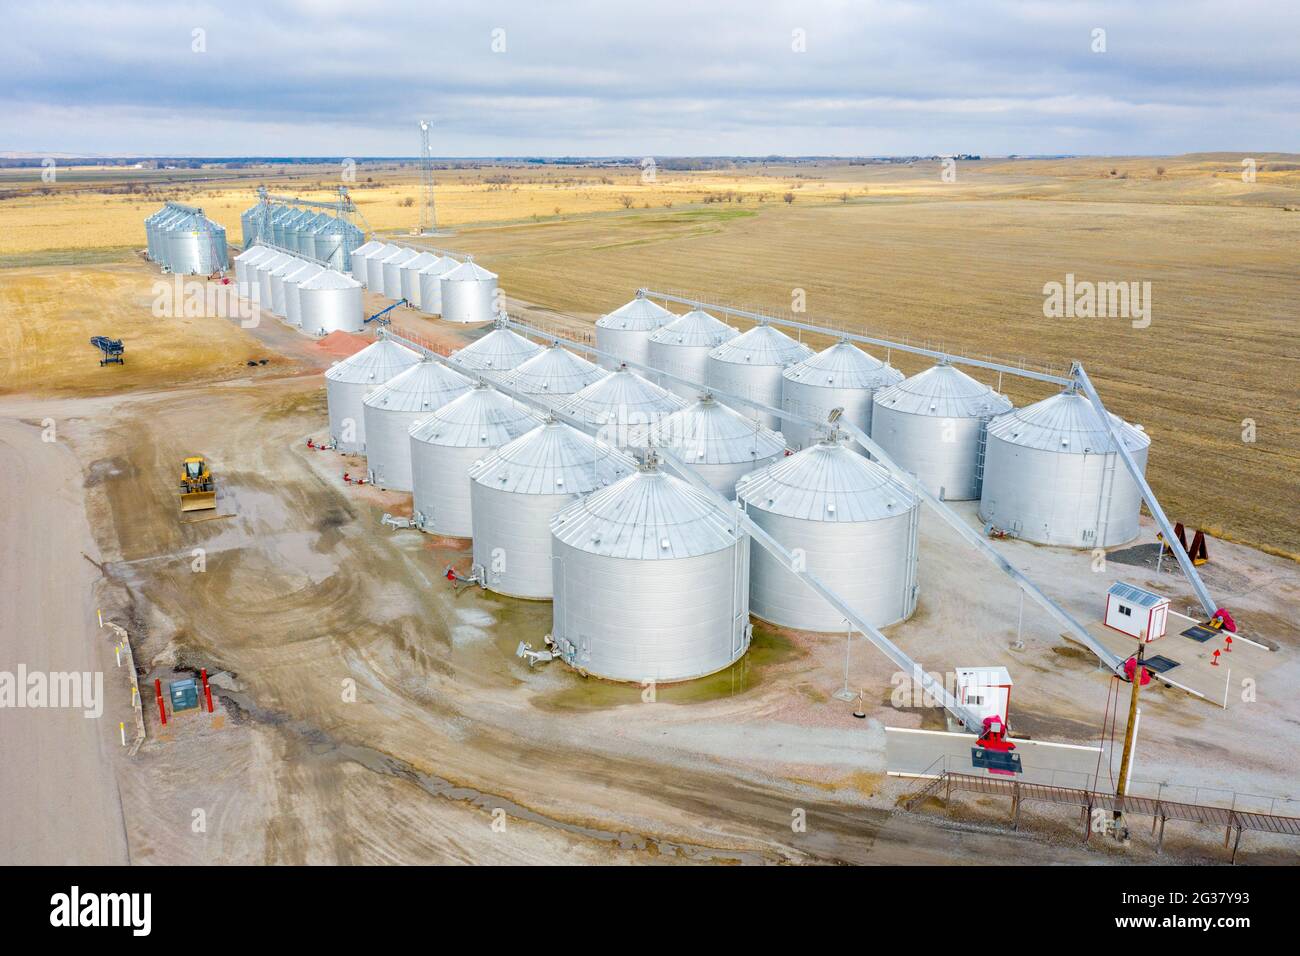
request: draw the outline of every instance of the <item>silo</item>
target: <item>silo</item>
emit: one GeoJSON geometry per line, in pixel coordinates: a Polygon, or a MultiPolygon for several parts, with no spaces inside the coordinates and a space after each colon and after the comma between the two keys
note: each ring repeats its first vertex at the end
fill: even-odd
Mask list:
{"type": "Polygon", "coordinates": [[[287,305],[285,296],[284,279],[287,275],[298,270],[306,263],[293,255],[286,255],[284,260],[270,269],[268,273],[272,295],[270,305],[272,313],[281,318],[285,318],[287,314],[287,305]]]}
{"type": "Polygon", "coordinates": [[[184,214],[167,225],[168,266],[171,272],[186,275],[207,275],[228,269],[228,255],[224,228],[198,212],[184,214]]]}
{"type": "Polygon", "coordinates": [[[463,369],[467,375],[497,378],[513,369],[542,351],[542,347],[498,323],[494,328],[470,344],[451,354],[449,361],[463,369]]]}
{"type": "MultiPolygon", "coordinates": [[[[256,273],[258,285],[258,301],[262,309],[268,312],[272,310],[273,303],[271,273],[273,269],[295,258],[277,251],[272,255],[258,260],[254,266],[256,273]]],[[[250,273],[250,283],[252,279],[252,273],[250,273]]]]}
{"type": "Polygon", "coordinates": [[[402,248],[398,253],[385,259],[383,264],[384,276],[384,287],[385,295],[391,299],[398,300],[403,298],[402,266],[406,263],[419,256],[419,251],[408,248],[402,248]]]}
{"type": "Polygon", "coordinates": [[[157,242],[157,226],[166,216],[167,208],[165,206],[148,217],[144,220],[147,240],[147,257],[155,263],[159,261],[159,256],[157,242]]]}
{"type": "Polygon", "coordinates": [[[441,278],[447,273],[458,267],[460,263],[452,257],[444,256],[435,260],[422,268],[419,274],[420,300],[420,311],[429,315],[440,315],[442,310],[442,295],[441,278]]]}
{"type": "Polygon", "coordinates": [[[284,246],[288,251],[297,253],[302,251],[303,241],[303,230],[316,215],[311,210],[299,209],[285,219],[284,224],[284,246]]]}
{"type": "Polygon", "coordinates": [[[412,491],[410,427],[474,386],[472,380],[434,361],[423,361],[380,386],[363,399],[364,429],[368,467],[372,481],[381,488],[403,491],[412,491]]]}
{"type": "Polygon", "coordinates": [[[668,379],[661,379],[661,385],[679,396],[694,402],[706,389],[706,372],[708,355],[714,348],[739,334],[737,330],[701,310],[693,310],[661,327],[650,335],[647,351],[647,364],[658,370],[682,377],[696,384],[690,387],[668,379]]]}
{"type": "Polygon", "coordinates": [[[373,240],[353,249],[350,254],[350,275],[368,289],[368,257],[384,248],[384,244],[373,240]]]}
{"type": "MultiPolygon", "coordinates": [[[[920,499],[879,464],[856,453],[835,434],[767,468],[739,479],[736,496],[751,519],[789,549],[797,549],[806,566],[872,625],[882,627],[909,617],[915,610],[920,499]]],[[[754,555],[751,573],[751,613],[776,625],[821,632],[843,632],[848,626],[840,614],[780,560],[764,550],[754,555]]]]}
{"type": "Polygon", "coordinates": [[[361,332],[364,328],[363,293],[360,283],[351,277],[334,270],[323,270],[298,285],[298,292],[300,325],[306,333],[322,335],[336,331],[361,332]]]}
{"type": "Polygon", "coordinates": [[[620,448],[638,443],[646,428],[653,423],[686,406],[684,400],[635,373],[624,366],[576,393],[559,405],[559,409],[601,429],[601,439],[620,448]]]}
{"type": "MultiPolygon", "coordinates": [[[[901,382],[904,377],[897,369],[880,361],[845,339],[809,358],[788,367],[783,373],[781,409],[824,423],[834,408],[843,408],[842,420],[870,434],[873,398],[876,391],[901,382]]],[[[813,429],[796,421],[782,419],[782,431],[789,446],[796,450],[807,447],[821,437],[813,429]]],[[[864,454],[859,445],[853,448],[864,454]]]]}
{"type": "Polygon", "coordinates": [[[644,297],[643,292],[639,291],[634,299],[596,321],[596,351],[612,354],[614,358],[600,357],[600,366],[614,372],[624,361],[649,366],[649,340],[652,333],[677,318],[675,314],[644,297]]]}
{"type": "Polygon", "coordinates": [[[1008,411],[1012,405],[1006,398],[945,362],[941,363],[899,383],[876,392],[873,398],[871,437],[901,468],[915,475],[930,492],[946,500],[973,500],[980,496],[981,461],[986,423],[994,416],[1008,411]]]}
{"type": "Polygon", "coordinates": [[[400,277],[401,297],[406,299],[411,306],[420,309],[420,271],[427,266],[438,261],[439,256],[429,252],[421,252],[402,264],[400,277]]]}
{"type": "Polygon", "coordinates": [[[736,482],[741,476],[774,463],[785,454],[786,445],[782,435],[716,401],[709,393],[695,403],[664,418],[650,427],[645,437],[655,446],[667,448],[723,496],[734,497],[736,482]]]}
{"type": "Polygon", "coordinates": [[[260,226],[263,214],[263,204],[259,201],[241,214],[241,237],[244,250],[248,250],[254,247],[260,235],[260,226]]]}
{"type": "Polygon", "coordinates": [[[276,206],[272,208],[268,223],[270,234],[270,240],[273,244],[282,249],[287,249],[286,238],[286,227],[289,221],[297,215],[299,210],[293,207],[276,206]]]}
{"type": "Polygon", "coordinates": [[[548,600],[552,597],[552,547],[550,525],[552,517],[581,496],[604,487],[633,472],[635,463],[625,455],[552,417],[475,464],[470,470],[473,523],[473,562],[487,589],[513,597],[548,600]]]}
{"type": "MultiPolygon", "coordinates": [[[[813,356],[812,350],[770,325],[760,324],[742,334],[730,339],[709,352],[706,367],[706,384],[718,391],[757,401],[774,408],[781,408],[783,372],[789,366],[813,356]]],[[[779,416],[756,412],[746,405],[736,409],[772,429],[780,428],[779,416]]]]}
{"type": "MultiPolygon", "coordinates": [[[[328,259],[327,255],[318,255],[317,242],[317,237],[328,231],[335,220],[326,214],[322,213],[316,213],[298,226],[298,252],[302,257],[312,259],[328,259]]],[[[322,244],[322,251],[328,253],[328,241],[324,240],[322,244]]]]}
{"type": "Polygon", "coordinates": [[[422,361],[418,353],[387,338],[381,338],[364,349],[330,367],[325,373],[330,435],[342,453],[365,452],[363,401],[366,394],[422,361]]]}
{"type": "Polygon", "coordinates": [[[441,290],[441,317],[447,320],[460,323],[475,323],[491,321],[495,317],[498,282],[497,275],[475,264],[471,256],[465,262],[442,275],[440,282],[441,290]]]}
{"type": "Polygon", "coordinates": [[[278,254],[267,246],[256,245],[243,252],[235,258],[236,284],[236,290],[239,295],[247,299],[255,299],[258,294],[254,291],[258,286],[256,264],[266,258],[278,254]]]}
{"type": "MultiPolygon", "coordinates": [[[[1078,548],[1110,547],[1125,544],[1138,536],[1141,493],[1090,401],[1071,387],[1058,395],[997,417],[988,425],[979,518],[1022,539],[1044,544],[1078,548]]],[[[1111,425],[1144,473],[1151,439],[1139,428],[1111,415],[1111,425]]]]}
{"type": "Polygon", "coordinates": [[[469,471],[472,466],[493,451],[537,426],[540,420],[522,405],[480,381],[474,388],[454,399],[410,428],[413,510],[422,530],[446,536],[468,538],[473,535],[469,471]]]}
{"type": "Polygon", "coordinates": [[[563,400],[608,374],[605,370],[555,343],[526,361],[502,377],[502,384],[515,391],[545,399],[552,404],[563,400]]]}
{"type": "Polygon", "coordinates": [[[285,319],[288,324],[301,327],[302,323],[300,285],[311,279],[325,271],[323,267],[313,262],[304,262],[299,268],[284,277],[285,303],[285,319]]]}
{"type": "Polygon", "coordinates": [[[369,291],[381,295],[386,295],[386,290],[384,284],[384,275],[383,264],[385,260],[401,251],[401,247],[390,244],[385,244],[379,249],[374,251],[367,255],[366,263],[367,269],[367,279],[366,284],[369,291]]]}
{"type": "Polygon", "coordinates": [[[727,667],[745,653],[749,645],[749,538],[732,515],[680,478],[662,472],[652,454],[630,476],[569,506],[551,521],[555,578],[552,639],[563,660],[585,673],[613,680],[671,682],[701,677],[727,667]]]}

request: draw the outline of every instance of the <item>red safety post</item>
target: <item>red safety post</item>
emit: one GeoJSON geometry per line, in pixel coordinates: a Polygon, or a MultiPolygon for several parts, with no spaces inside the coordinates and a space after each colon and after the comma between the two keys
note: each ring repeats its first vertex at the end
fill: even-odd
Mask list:
{"type": "Polygon", "coordinates": [[[1218,659],[1220,655],[1220,651],[1217,649],[1215,649],[1212,654],[1211,666],[1218,666],[1218,659]]]}
{"type": "Polygon", "coordinates": [[[165,704],[161,690],[161,683],[160,679],[155,679],[155,683],[156,699],[160,714],[161,722],[165,727],[167,720],[165,704]]]}
{"type": "Polygon", "coordinates": [[[201,678],[209,714],[213,713],[213,704],[206,668],[201,669],[201,678]]]}
{"type": "Polygon", "coordinates": [[[1225,635],[1225,653],[1231,652],[1232,638],[1230,635],[1225,635]]]}

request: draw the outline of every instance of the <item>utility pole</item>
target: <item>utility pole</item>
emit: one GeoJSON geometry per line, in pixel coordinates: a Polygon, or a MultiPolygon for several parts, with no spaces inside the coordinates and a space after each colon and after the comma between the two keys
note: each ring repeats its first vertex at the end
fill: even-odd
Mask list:
{"type": "Polygon", "coordinates": [[[426,120],[421,120],[420,186],[421,194],[420,198],[419,221],[415,232],[416,236],[434,235],[437,229],[434,190],[432,154],[429,131],[430,123],[426,120]]]}
{"type": "MultiPolygon", "coordinates": [[[[1120,770],[1120,774],[1116,789],[1116,796],[1122,799],[1126,793],[1135,737],[1140,689],[1144,670],[1142,665],[1147,633],[1143,630],[1138,645],[1132,678],[1129,711],[1125,734],[1120,770]]],[[[1113,818],[1115,833],[1119,836],[1122,824],[1123,814],[1122,808],[1114,812],[1113,818]]]]}

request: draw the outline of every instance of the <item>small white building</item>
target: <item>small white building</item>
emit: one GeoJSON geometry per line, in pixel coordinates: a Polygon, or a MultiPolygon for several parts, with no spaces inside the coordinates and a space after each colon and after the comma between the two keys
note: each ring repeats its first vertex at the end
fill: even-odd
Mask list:
{"type": "Polygon", "coordinates": [[[955,695],[960,703],[972,711],[983,721],[989,717],[998,717],[1005,727],[1009,722],[1008,712],[1012,680],[1007,669],[999,666],[961,667],[956,669],[956,686],[955,695]]]}
{"type": "Polygon", "coordinates": [[[1118,582],[1109,587],[1104,622],[1106,626],[1136,638],[1144,639],[1148,643],[1165,635],[1169,606],[1169,599],[1128,583],[1118,582]]]}

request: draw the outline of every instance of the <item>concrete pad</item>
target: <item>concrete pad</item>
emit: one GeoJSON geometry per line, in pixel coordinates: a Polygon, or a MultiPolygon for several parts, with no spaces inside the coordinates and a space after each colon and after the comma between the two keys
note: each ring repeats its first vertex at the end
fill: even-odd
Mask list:
{"type": "MultiPolygon", "coordinates": [[[[1006,774],[997,774],[972,764],[971,751],[978,738],[972,734],[885,727],[887,775],[905,777],[936,777],[945,771],[1011,779],[1006,774]]],[[[1020,755],[1022,772],[1013,777],[1021,782],[1085,789],[1095,789],[1099,769],[1107,769],[1108,763],[1101,748],[1023,739],[1013,739],[1016,753],[1020,755]]]]}

